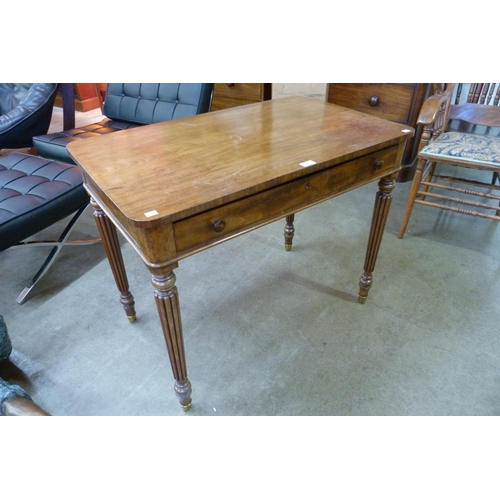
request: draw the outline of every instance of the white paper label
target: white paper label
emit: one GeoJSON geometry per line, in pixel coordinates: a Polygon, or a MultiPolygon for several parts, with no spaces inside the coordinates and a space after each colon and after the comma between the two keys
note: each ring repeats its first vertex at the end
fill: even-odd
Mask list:
{"type": "Polygon", "coordinates": [[[312,160],[307,160],[309,161],[305,161],[301,163],[300,162],[300,166],[305,167],[311,166],[316,164],[316,162],[312,160]]]}

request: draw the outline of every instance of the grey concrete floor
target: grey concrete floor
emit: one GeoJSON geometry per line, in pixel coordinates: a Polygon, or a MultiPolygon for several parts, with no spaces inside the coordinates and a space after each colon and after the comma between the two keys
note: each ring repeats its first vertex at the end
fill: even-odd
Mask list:
{"type": "MultiPolygon", "coordinates": [[[[52,415],[167,415],[188,417],[213,415],[500,415],[500,341],[497,323],[500,275],[498,250],[500,235],[497,223],[417,206],[404,239],[395,237],[402,218],[410,183],[397,184],[369,298],[363,306],[356,301],[358,282],[362,269],[376,187],[374,183],[298,213],[293,251],[285,252],[282,237],[284,222],[277,222],[181,261],[177,273],[189,377],[193,387],[192,410],[184,415],[173,392],[173,379],[153,297],[148,270],[126,241],[122,246],[132,292],[135,296],[138,319],[134,324],[127,322],[101,245],[66,248],[23,306],[14,300],[43,262],[48,250],[40,248],[11,249],[0,254],[0,313],[4,316],[14,348],[10,361],[0,366],[0,377],[23,386],[36,402],[52,415]]],[[[98,233],[89,210],[76,226],[72,237],[96,237],[98,233]]],[[[57,235],[58,226],[47,231],[57,235]]]]}

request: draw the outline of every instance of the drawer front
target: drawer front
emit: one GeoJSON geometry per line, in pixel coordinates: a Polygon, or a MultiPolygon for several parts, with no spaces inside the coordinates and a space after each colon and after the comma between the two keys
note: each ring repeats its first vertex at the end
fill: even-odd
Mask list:
{"type": "Polygon", "coordinates": [[[211,111],[216,111],[230,108],[243,105],[250,104],[257,102],[257,101],[244,98],[233,97],[231,96],[219,94],[220,95],[214,94],[212,101],[211,107],[211,111]]]}
{"type": "Polygon", "coordinates": [[[179,257],[184,253],[189,253],[274,220],[332,197],[344,191],[347,187],[351,189],[388,174],[395,169],[398,146],[394,146],[373,154],[344,163],[254,195],[184,219],[173,224],[176,246],[179,257]]]}
{"type": "Polygon", "coordinates": [[[263,100],[263,85],[260,83],[214,83],[214,94],[223,94],[228,96],[245,98],[251,100],[257,100],[255,101],[263,100]]]}
{"type": "Polygon", "coordinates": [[[327,100],[332,103],[353,109],[393,121],[406,124],[410,124],[411,119],[410,114],[417,84],[329,84],[327,100]]]}
{"type": "Polygon", "coordinates": [[[215,111],[253,103],[264,100],[264,84],[258,83],[214,83],[214,93],[210,111],[215,111]]]}

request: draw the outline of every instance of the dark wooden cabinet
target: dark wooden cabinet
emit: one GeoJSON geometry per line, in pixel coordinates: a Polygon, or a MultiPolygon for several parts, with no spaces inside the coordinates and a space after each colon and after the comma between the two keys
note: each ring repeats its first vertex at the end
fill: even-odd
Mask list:
{"type": "Polygon", "coordinates": [[[431,84],[411,83],[398,84],[390,83],[348,83],[340,84],[328,83],[326,98],[329,102],[383,118],[416,128],[416,133],[414,137],[408,140],[403,159],[401,172],[398,178],[398,182],[405,182],[413,176],[413,167],[415,162],[419,140],[421,132],[416,125],[421,106],[431,90],[431,84]]]}
{"type": "MultiPolygon", "coordinates": [[[[101,86],[105,88],[105,84],[87,83],[73,83],[74,91],[74,107],[76,111],[86,112],[98,108],[102,106],[102,98],[100,94],[101,86]]],[[[56,96],[55,106],[63,108],[61,83],[56,96]]]]}
{"type": "Polygon", "coordinates": [[[215,83],[211,110],[215,111],[271,99],[272,95],[272,83],[215,83]]]}

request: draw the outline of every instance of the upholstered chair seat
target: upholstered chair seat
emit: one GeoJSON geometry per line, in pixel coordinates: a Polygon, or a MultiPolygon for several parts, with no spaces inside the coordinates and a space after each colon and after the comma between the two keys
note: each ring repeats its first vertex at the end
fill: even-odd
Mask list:
{"type": "Polygon", "coordinates": [[[139,126],[137,124],[129,123],[106,118],[99,122],[82,127],[58,132],[36,137],[34,139],[35,147],[37,154],[63,162],[75,164],[67,151],[65,146],[74,141],[106,134],[139,126]]]}
{"type": "Polygon", "coordinates": [[[484,136],[458,132],[444,132],[437,138],[422,149],[419,153],[421,157],[432,161],[446,163],[452,163],[469,167],[473,164],[474,168],[487,169],[496,168],[500,168],[500,137],[490,136],[484,136]]]}
{"type": "Polygon", "coordinates": [[[89,197],[83,186],[83,180],[81,171],[78,167],[22,153],[14,153],[0,158],[0,251],[10,247],[33,235],[52,224],[66,217],[88,203],[89,197]]]}

